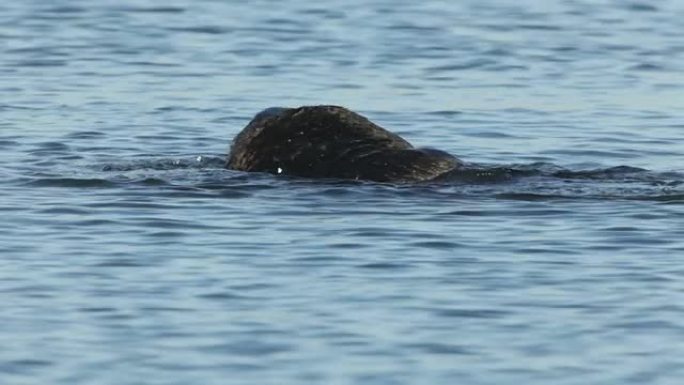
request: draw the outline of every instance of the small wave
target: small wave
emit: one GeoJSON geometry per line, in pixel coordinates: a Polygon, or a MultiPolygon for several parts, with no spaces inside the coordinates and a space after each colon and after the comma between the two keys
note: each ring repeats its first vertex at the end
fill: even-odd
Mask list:
{"type": "Polygon", "coordinates": [[[622,6],[629,11],[640,12],[656,12],[659,10],[655,5],[647,3],[648,2],[638,2],[632,3],[628,2],[622,6]]]}
{"type": "Polygon", "coordinates": [[[141,170],[156,170],[165,171],[169,170],[190,169],[219,168],[223,168],[225,164],[225,158],[222,156],[208,156],[201,155],[190,158],[189,157],[179,158],[145,159],[107,164],[100,166],[102,171],[111,172],[123,172],[141,170]]]}
{"type": "Polygon", "coordinates": [[[186,11],[186,9],[182,7],[170,6],[158,6],[154,7],[119,7],[118,10],[129,13],[151,13],[174,14],[178,14],[182,13],[186,11]]]}
{"type": "Polygon", "coordinates": [[[604,180],[613,179],[638,178],[645,176],[648,170],[629,166],[618,166],[602,169],[583,170],[575,171],[563,169],[553,172],[551,175],[558,178],[573,179],[593,179],[604,180]]]}
{"type": "Polygon", "coordinates": [[[19,67],[40,67],[38,68],[47,67],[59,67],[66,66],[70,63],[66,60],[50,59],[30,59],[28,60],[21,60],[14,63],[14,66],[19,67]]]}
{"type": "Polygon", "coordinates": [[[626,165],[604,168],[572,170],[551,163],[541,162],[524,165],[496,166],[471,165],[445,174],[443,180],[452,180],[459,181],[463,178],[476,182],[480,180],[484,183],[488,183],[492,181],[504,181],[524,177],[541,176],[562,179],[585,179],[603,181],[617,181],[658,182],[665,185],[676,186],[684,182],[684,173],[676,172],[655,172],[645,169],[626,165]]]}
{"type": "Polygon", "coordinates": [[[97,178],[44,178],[36,179],[26,183],[25,186],[44,187],[55,187],[78,188],[103,188],[116,186],[116,183],[105,179],[97,178]]]}
{"type": "Polygon", "coordinates": [[[209,25],[205,26],[201,26],[179,27],[171,27],[167,29],[174,32],[194,33],[198,34],[219,35],[225,34],[231,32],[231,30],[221,26],[216,26],[209,25]]]}
{"type": "Polygon", "coordinates": [[[106,134],[102,132],[98,131],[89,131],[85,130],[87,131],[79,131],[71,133],[66,135],[65,138],[69,140],[82,139],[95,139],[102,138],[106,137],[106,134]]]}

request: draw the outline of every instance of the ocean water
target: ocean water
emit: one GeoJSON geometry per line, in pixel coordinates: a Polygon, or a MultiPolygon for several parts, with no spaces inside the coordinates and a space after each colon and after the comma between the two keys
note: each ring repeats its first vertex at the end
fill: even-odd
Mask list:
{"type": "Polygon", "coordinates": [[[684,3],[678,0],[638,1],[371,0],[329,1],[107,1],[30,0],[0,3],[0,384],[281,384],[681,384],[684,372],[684,3]],[[436,147],[489,170],[514,170],[510,177],[475,176],[410,185],[314,180],[224,170],[223,164],[231,139],[259,111],[267,107],[333,103],[353,109],[419,146],[436,147]]]}

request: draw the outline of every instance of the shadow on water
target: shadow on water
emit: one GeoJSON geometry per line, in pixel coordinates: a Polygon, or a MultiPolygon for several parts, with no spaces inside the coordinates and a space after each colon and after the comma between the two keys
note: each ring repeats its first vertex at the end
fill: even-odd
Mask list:
{"type": "Polygon", "coordinates": [[[42,174],[24,180],[24,184],[36,187],[97,188],[156,187],[196,195],[239,197],[248,196],[254,191],[277,189],[290,190],[304,187],[311,193],[319,192],[322,196],[340,194],[394,194],[398,197],[410,196],[466,198],[487,198],[536,201],[541,200],[636,200],[670,202],[684,202],[684,173],[674,171],[668,172],[656,172],[640,168],[625,166],[605,168],[572,170],[550,163],[540,163],[505,165],[469,165],[465,168],[449,172],[432,181],[413,184],[386,184],[358,181],[326,179],[318,180],[258,173],[246,173],[225,169],[223,156],[194,156],[192,157],[168,158],[145,157],[130,161],[93,165],[89,167],[90,173],[79,172],[78,176],[42,174]]]}

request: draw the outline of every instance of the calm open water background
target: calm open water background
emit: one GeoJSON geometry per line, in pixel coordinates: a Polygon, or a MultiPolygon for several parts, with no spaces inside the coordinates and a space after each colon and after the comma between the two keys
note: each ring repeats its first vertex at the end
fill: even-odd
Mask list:
{"type": "Polygon", "coordinates": [[[684,24],[684,1],[667,1],[315,1],[34,1],[0,3],[0,341],[0,384],[679,384],[684,375],[684,24]],[[230,140],[258,110],[275,105],[296,106],[305,104],[340,104],[355,110],[420,146],[433,146],[486,166],[516,168],[527,174],[510,180],[479,178],[409,186],[309,180],[237,172],[221,169],[230,140]]]}

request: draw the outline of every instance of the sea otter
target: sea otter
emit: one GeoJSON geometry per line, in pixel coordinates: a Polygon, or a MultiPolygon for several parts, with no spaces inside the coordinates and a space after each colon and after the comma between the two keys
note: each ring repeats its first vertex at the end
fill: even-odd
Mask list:
{"type": "Polygon", "coordinates": [[[432,149],[417,149],[401,137],[386,130],[358,114],[343,107],[327,106],[305,106],[297,108],[270,108],[258,113],[235,138],[232,144],[226,167],[234,170],[264,172],[314,178],[332,178],[401,183],[431,180],[449,171],[462,167],[463,163],[458,159],[445,152],[432,149]]]}

